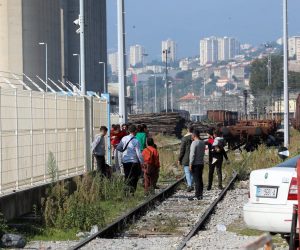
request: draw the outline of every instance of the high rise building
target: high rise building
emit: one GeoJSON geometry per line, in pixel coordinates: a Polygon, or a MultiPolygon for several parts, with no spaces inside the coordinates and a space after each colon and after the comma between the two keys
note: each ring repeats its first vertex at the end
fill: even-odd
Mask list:
{"type": "Polygon", "coordinates": [[[221,61],[229,60],[230,56],[230,41],[228,37],[223,37],[225,38],[218,38],[218,60],[221,61]]]}
{"type": "Polygon", "coordinates": [[[228,37],[224,37],[222,38],[218,38],[218,60],[220,61],[224,61],[232,59],[237,55],[240,53],[240,43],[234,38],[228,37]]]}
{"type": "Polygon", "coordinates": [[[300,39],[297,39],[296,48],[297,48],[296,51],[297,51],[296,54],[296,60],[299,61],[300,61],[300,39]]]}
{"type": "Polygon", "coordinates": [[[218,39],[215,37],[211,37],[209,38],[205,38],[201,40],[200,41],[200,64],[203,65],[207,64],[208,63],[213,63],[217,61],[218,59],[218,39]]]}
{"type": "Polygon", "coordinates": [[[289,54],[289,58],[293,58],[299,60],[300,60],[300,45],[299,47],[300,41],[300,36],[292,36],[294,37],[290,37],[288,40],[289,54]]]}
{"type": "Polygon", "coordinates": [[[169,40],[162,41],[162,50],[161,52],[162,62],[164,62],[166,61],[166,57],[165,53],[162,52],[166,50],[168,50],[169,51],[168,56],[168,61],[173,62],[177,61],[176,60],[177,46],[174,40],[168,39],[169,40]]]}
{"type": "Polygon", "coordinates": [[[118,62],[118,52],[116,52],[108,54],[108,65],[110,66],[112,74],[118,74],[119,67],[118,62]]]}
{"type": "MultiPolygon", "coordinates": [[[[78,18],[79,12],[79,0],[0,0],[0,71],[14,72],[20,75],[24,73],[36,81],[36,74],[45,80],[45,46],[39,46],[40,42],[47,43],[48,53],[47,61],[48,63],[48,77],[55,81],[60,80],[68,80],[75,83],[79,81],[79,73],[78,58],[74,57],[73,54],[80,54],[80,49],[79,36],[76,31],[73,21],[78,18]]],[[[99,65],[99,61],[107,63],[106,6],[106,0],[85,0],[85,44],[86,90],[101,91],[104,89],[103,82],[104,68],[99,65]]]]}
{"type": "Polygon", "coordinates": [[[208,63],[213,63],[217,61],[224,61],[232,59],[237,55],[240,53],[240,44],[235,38],[227,37],[218,38],[214,37],[208,37],[210,38],[205,38],[201,40],[200,41],[200,65],[204,65],[208,63]]]}
{"type": "Polygon", "coordinates": [[[145,50],[143,46],[139,45],[133,45],[135,46],[130,46],[130,56],[129,61],[130,65],[135,67],[136,66],[140,65],[141,67],[144,63],[144,60],[145,50]]]}

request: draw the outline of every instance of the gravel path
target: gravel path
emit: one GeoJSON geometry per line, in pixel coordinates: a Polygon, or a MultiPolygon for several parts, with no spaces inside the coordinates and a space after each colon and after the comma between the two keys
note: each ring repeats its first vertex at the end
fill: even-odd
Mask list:
{"type": "MultiPolygon", "coordinates": [[[[201,231],[189,241],[185,249],[240,249],[248,243],[253,242],[258,236],[245,236],[239,235],[235,233],[227,231],[228,226],[237,221],[242,221],[242,210],[243,206],[248,200],[248,189],[235,189],[227,192],[227,193],[223,201],[218,204],[215,214],[211,216],[211,218],[209,222],[206,226],[205,230],[201,231]],[[220,231],[220,225],[224,225],[226,227],[226,231],[220,231]]],[[[274,248],[284,250],[288,249],[285,244],[277,244],[274,248]]]]}

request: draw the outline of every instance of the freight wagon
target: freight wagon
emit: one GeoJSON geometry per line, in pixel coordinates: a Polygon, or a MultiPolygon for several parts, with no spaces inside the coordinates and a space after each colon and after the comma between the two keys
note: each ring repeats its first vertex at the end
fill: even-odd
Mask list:
{"type": "Polygon", "coordinates": [[[296,106],[295,117],[293,124],[294,128],[298,130],[300,130],[300,94],[299,94],[296,102],[296,106]]]}
{"type": "Polygon", "coordinates": [[[235,112],[223,110],[208,110],[207,113],[207,119],[215,123],[221,124],[224,126],[229,126],[234,125],[237,123],[238,119],[238,112],[235,112]]]}

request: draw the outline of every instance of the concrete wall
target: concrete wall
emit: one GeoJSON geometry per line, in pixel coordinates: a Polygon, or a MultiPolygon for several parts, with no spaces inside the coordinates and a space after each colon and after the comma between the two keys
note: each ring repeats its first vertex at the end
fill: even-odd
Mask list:
{"type": "Polygon", "coordinates": [[[39,42],[43,42],[47,43],[48,51],[48,77],[55,80],[62,79],[62,75],[61,71],[62,67],[61,55],[60,20],[60,5],[59,0],[50,1],[48,0],[23,0],[22,2],[23,44],[23,60],[24,64],[23,71],[27,75],[38,82],[35,76],[39,75],[44,81],[46,77],[45,74],[46,59],[45,52],[45,47],[38,44],[39,42]]]}
{"type": "MultiPolygon", "coordinates": [[[[75,32],[77,28],[72,22],[79,17],[79,0],[0,0],[0,71],[8,71],[22,75],[24,73],[32,78],[34,81],[39,82],[35,76],[38,75],[44,80],[46,78],[45,73],[46,64],[45,47],[37,44],[44,41],[48,46],[48,77],[56,81],[65,78],[75,83],[79,83],[78,62],[78,58],[73,56],[74,53],[79,53],[79,35],[75,32]]],[[[107,63],[107,46],[106,23],[106,0],[86,0],[85,3],[85,37],[86,49],[85,53],[86,57],[86,90],[100,91],[103,90],[104,69],[102,65],[97,64],[100,61],[107,63]]],[[[24,78],[25,82],[32,86],[28,81],[24,78]]],[[[39,86],[46,88],[41,82],[39,86]]]]}
{"type": "Polygon", "coordinates": [[[13,71],[17,73],[22,73],[23,69],[23,60],[22,53],[23,55],[22,37],[23,33],[22,24],[22,0],[0,0],[0,71],[13,71]]]}
{"type": "MultiPolygon", "coordinates": [[[[103,81],[104,77],[103,72],[104,72],[103,65],[98,65],[99,61],[107,63],[107,50],[106,7],[106,0],[85,0],[85,44],[86,48],[85,52],[86,62],[86,89],[98,92],[99,91],[103,90],[103,81]]],[[[72,82],[78,82],[78,59],[71,54],[75,53],[80,53],[79,44],[79,35],[75,33],[76,28],[72,22],[78,18],[79,10],[79,0],[65,0],[63,4],[64,12],[67,17],[64,18],[65,22],[66,34],[67,35],[65,45],[66,67],[66,77],[72,82]]]]}

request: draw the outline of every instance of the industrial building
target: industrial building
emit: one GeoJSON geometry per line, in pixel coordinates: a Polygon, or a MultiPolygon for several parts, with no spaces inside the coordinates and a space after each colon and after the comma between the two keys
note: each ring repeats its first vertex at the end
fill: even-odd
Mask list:
{"type": "MultiPolygon", "coordinates": [[[[11,72],[15,73],[21,76],[25,74],[37,82],[37,74],[41,79],[45,80],[46,76],[46,58],[48,65],[48,77],[55,81],[60,80],[64,81],[68,80],[74,83],[79,83],[79,59],[72,54],[79,54],[79,36],[76,32],[77,27],[72,22],[79,17],[79,0],[0,0],[0,71],[11,72]],[[46,57],[45,44],[47,44],[48,55],[46,57]]],[[[86,79],[86,89],[92,91],[101,92],[104,88],[104,65],[98,63],[101,62],[107,63],[106,6],[106,0],[85,0],[85,57],[86,79]]],[[[40,86],[45,88],[41,82],[40,86]]]]}

